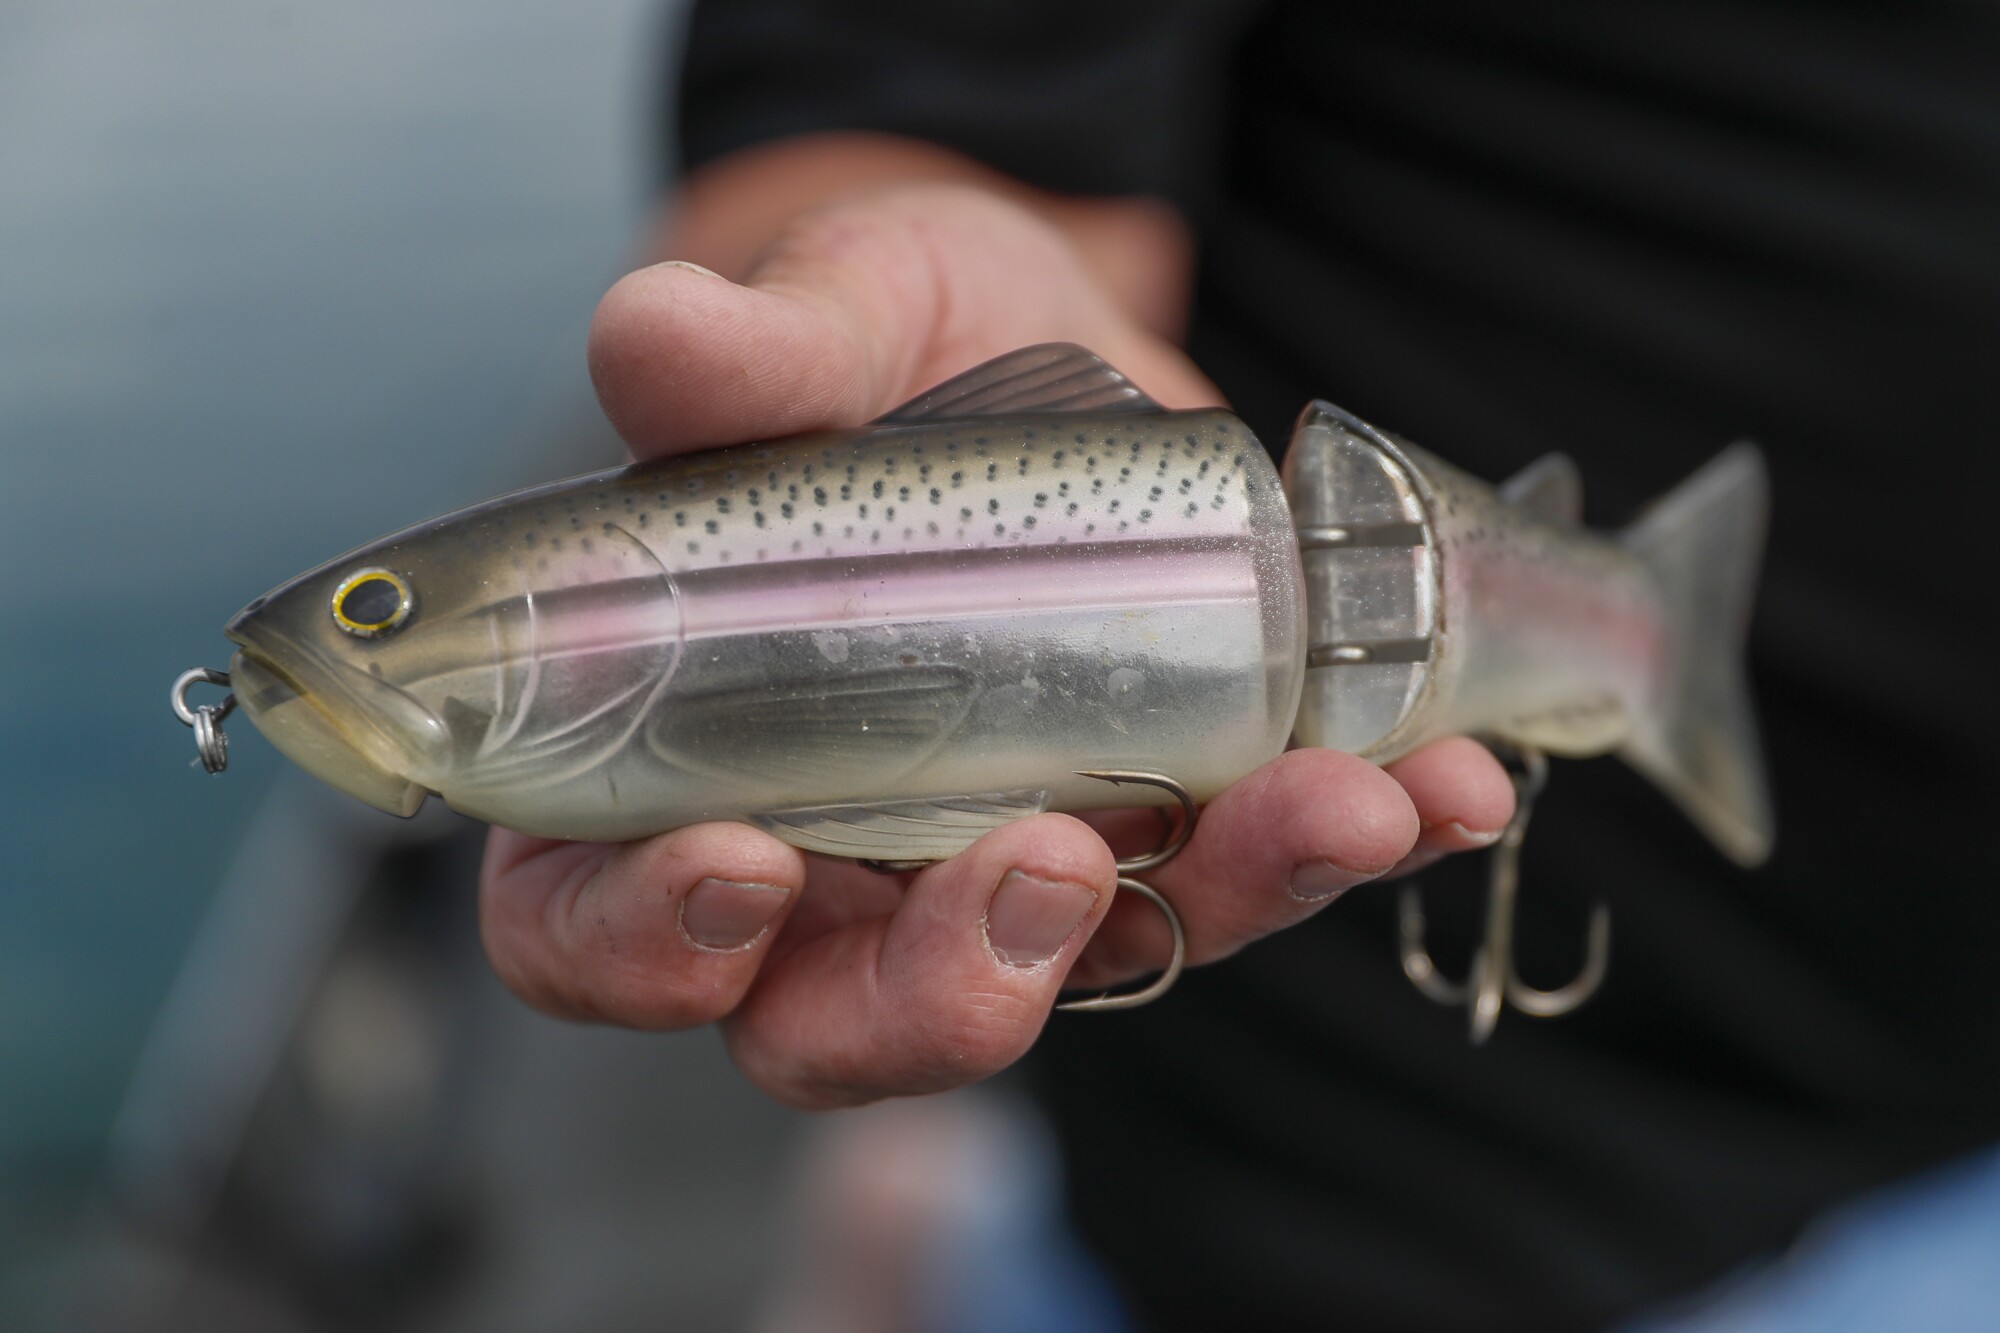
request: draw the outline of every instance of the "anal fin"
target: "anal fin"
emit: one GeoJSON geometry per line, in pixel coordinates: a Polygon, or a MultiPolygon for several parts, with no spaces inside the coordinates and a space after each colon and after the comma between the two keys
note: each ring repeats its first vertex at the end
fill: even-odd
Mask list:
{"type": "Polygon", "coordinates": [[[804,850],[851,858],[890,861],[925,861],[945,859],[965,849],[985,833],[1046,810],[1049,792],[1040,788],[852,805],[829,805],[768,812],[752,816],[751,823],[781,840],[804,850]]]}
{"type": "Polygon", "coordinates": [[[1611,694],[1575,701],[1541,713],[1511,718],[1491,730],[1505,740],[1559,756],[1589,757],[1616,749],[1631,731],[1631,722],[1620,700],[1611,694]]]}

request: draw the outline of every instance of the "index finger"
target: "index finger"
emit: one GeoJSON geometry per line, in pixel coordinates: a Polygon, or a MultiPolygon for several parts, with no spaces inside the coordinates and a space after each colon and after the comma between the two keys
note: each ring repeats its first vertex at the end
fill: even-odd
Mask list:
{"type": "Polygon", "coordinates": [[[744,824],[715,823],[690,826],[655,837],[618,845],[538,839],[503,829],[491,829],[481,877],[481,931],[490,961],[507,986],[537,1008],[561,1016],[652,1029],[680,1029],[710,1023],[734,1009],[754,980],[806,880],[802,853],[744,824]]]}

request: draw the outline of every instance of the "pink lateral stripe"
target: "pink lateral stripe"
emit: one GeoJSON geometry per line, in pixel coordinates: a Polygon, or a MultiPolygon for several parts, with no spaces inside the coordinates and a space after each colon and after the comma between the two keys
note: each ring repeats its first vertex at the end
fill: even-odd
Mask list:
{"type": "Polygon", "coordinates": [[[688,640],[744,633],[974,619],[1045,612],[1094,610],[1109,613],[1256,598],[1256,573],[1247,541],[1209,539],[996,548],[959,552],[818,559],[676,572],[688,640]]]}

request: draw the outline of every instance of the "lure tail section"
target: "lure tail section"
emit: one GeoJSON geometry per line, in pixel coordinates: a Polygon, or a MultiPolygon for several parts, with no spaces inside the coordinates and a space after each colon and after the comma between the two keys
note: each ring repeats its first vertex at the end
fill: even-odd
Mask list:
{"type": "Polygon", "coordinates": [[[1762,552],[1768,505],[1768,483],[1762,454],[1751,444],[1738,444],[1723,452],[1650,507],[1620,538],[1621,545],[1649,569],[1665,600],[1673,660],[1653,711],[1637,719],[1620,755],[1669,794],[1728,856],[1747,867],[1767,859],[1774,839],[1774,822],[1744,663],[1744,640],[1762,552]]]}

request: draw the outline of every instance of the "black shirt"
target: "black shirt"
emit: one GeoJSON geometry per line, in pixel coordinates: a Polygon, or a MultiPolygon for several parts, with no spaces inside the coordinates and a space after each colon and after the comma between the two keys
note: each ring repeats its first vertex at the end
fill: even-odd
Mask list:
{"type": "MultiPolygon", "coordinates": [[[[1557,764],[1526,849],[1517,954],[1530,983],[1559,984],[1577,968],[1589,904],[1607,900],[1615,923],[1609,983],[1582,1013],[1549,1023],[1508,1015],[1488,1048],[1469,1048],[1462,1015],[1419,998],[1396,963],[1395,886],[1365,886],[1303,926],[1188,976],[1164,1002],[1127,1016],[1053,1022],[1031,1065],[1066,1150],[1073,1215],[1153,1327],[1592,1328],[1690,1291],[1783,1244],[1842,1198],[2000,1137],[2000,894],[1981,848],[1999,805],[1995,692],[1975,639],[1987,631],[2000,376],[2000,23],[1986,6],[1908,0],[1476,4],[909,3],[738,0],[697,10],[679,111],[687,164],[770,137],[864,127],[934,138],[1058,191],[1164,194],[1187,210],[1202,243],[1193,355],[1274,450],[1305,400],[1323,395],[1491,479],[1558,448],[1581,462],[1593,524],[1616,525],[1732,439],[1756,438],[1772,461],[1775,517],[1752,654],[1778,806],[1779,853],[1761,872],[1735,872],[1646,783],[1611,760],[1557,764]]],[[[1462,968],[1479,924],[1476,863],[1426,875],[1435,953],[1462,968]]]]}

